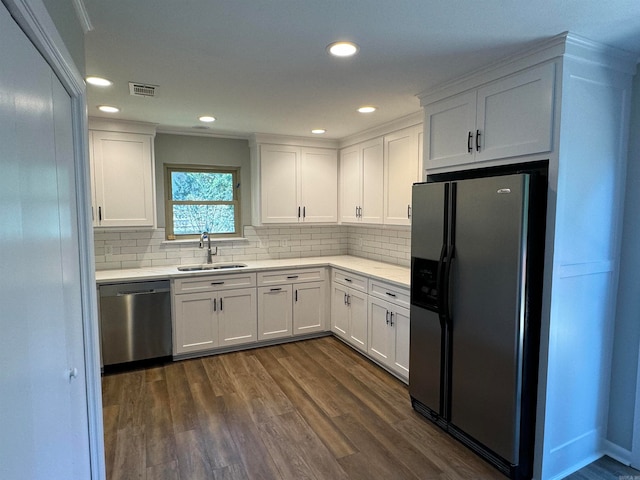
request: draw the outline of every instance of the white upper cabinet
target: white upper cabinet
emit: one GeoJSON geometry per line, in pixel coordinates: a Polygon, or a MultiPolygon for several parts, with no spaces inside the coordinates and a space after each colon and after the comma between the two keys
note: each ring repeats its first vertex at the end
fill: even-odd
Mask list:
{"type": "Polygon", "coordinates": [[[383,199],[381,193],[383,186],[383,142],[381,137],[366,142],[354,145],[342,150],[340,154],[340,221],[344,223],[361,223],[378,224],[383,222],[383,199]]]}
{"type": "Polygon", "coordinates": [[[337,154],[335,149],[301,147],[289,145],[260,144],[256,146],[253,161],[253,175],[257,175],[254,184],[260,193],[254,200],[260,203],[254,209],[254,223],[337,223],[337,154]]]}
{"type": "Polygon", "coordinates": [[[93,212],[94,227],[155,227],[156,222],[155,193],[155,171],[153,151],[153,134],[137,133],[100,130],[89,130],[93,212]]]}
{"type": "Polygon", "coordinates": [[[552,151],[552,146],[555,64],[548,63],[512,75],[490,83],[482,87],[441,100],[425,106],[425,168],[432,169],[552,151]]]}
{"type": "Polygon", "coordinates": [[[384,137],[384,224],[409,225],[411,216],[411,204],[412,184],[421,180],[421,162],[422,124],[398,131],[384,137]]]}

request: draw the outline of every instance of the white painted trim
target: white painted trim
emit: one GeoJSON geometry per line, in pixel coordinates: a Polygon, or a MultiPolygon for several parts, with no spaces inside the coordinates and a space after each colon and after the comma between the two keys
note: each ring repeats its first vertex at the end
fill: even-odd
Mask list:
{"type": "Polygon", "coordinates": [[[177,135],[188,136],[197,136],[218,138],[247,140],[250,138],[250,134],[234,132],[229,132],[213,131],[206,128],[182,127],[176,127],[158,126],[156,130],[157,133],[177,135]]]}
{"type": "Polygon", "coordinates": [[[639,348],[638,365],[636,381],[636,389],[634,413],[633,428],[632,449],[630,453],[630,464],[635,468],[640,469],[640,346],[639,348]]]}
{"type": "Polygon", "coordinates": [[[99,117],[88,117],[88,128],[91,130],[95,130],[125,133],[146,134],[155,136],[157,125],[152,123],[140,122],[124,120],[119,120],[107,119],[99,117]]]}
{"type": "Polygon", "coordinates": [[[84,33],[86,34],[94,29],[92,24],[87,10],[83,0],[71,0],[77,15],[79,21],[84,33]]]}
{"type": "Polygon", "coordinates": [[[94,263],[94,250],[91,214],[88,151],[88,134],[86,112],[86,92],[84,82],[45,7],[42,0],[1,0],[18,24],[51,67],[70,96],[72,101],[73,145],[75,157],[76,199],[78,218],[78,236],[80,263],[80,272],[85,364],[85,377],[87,392],[88,431],[91,469],[91,480],[104,480],[105,476],[101,388],[96,289],[94,263]]]}
{"type": "Polygon", "coordinates": [[[558,268],[558,274],[559,278],[563,278],[570,277],[588,275],[606,273],[610,273],[614,271],[614,261],[610,260],[605,261],[600,261],[588,262],[577,264],[572,264],[560,265],[558,268]]]}
{"type": "Polygon", "coordinates": [[[423,123],[424,115],[423,109],[420,109],[419,111],[358,133],[351,135],[340,140],[339,144],[339,148],[343,148],[389,134],[399,130],[421,124],[423,123]]]}
{"type": "Polygon", "coordinates": [[[630,466],[631,460],[632,452],[621,447],[605,439],[603,447],[604,454],[609,456],[619,462],[625,465],[630,466]]]}
{"type": "Polygon", "coordinates": [[[250,145],[264,144],[285,145],[303,147],[321,148],[338,149],[338,141],[330,139],[313,138],[277,135],[254,133],[249,138],[250,145]]]}

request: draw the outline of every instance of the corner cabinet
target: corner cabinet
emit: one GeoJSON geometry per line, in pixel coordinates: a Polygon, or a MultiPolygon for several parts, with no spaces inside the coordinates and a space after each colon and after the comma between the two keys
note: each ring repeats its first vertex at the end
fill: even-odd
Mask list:
{"type": "Polygon", "coordinates": [[[309,269],[278,271],[258,272],[258,337],[259,341],[323,332],[326,324],[327,302],[326,283],[325,279],[326,271],[323,267],[309,269]]]}
{"type": "Polygon", "coordinates": [[[384,137],[384,187],[383,191],[384,203],[384,224],[399,225],[410,225],[411,213],[411,199],[413,183],[421,181],[422,140],[423,130],[422,124],[395,132],[384,137]]]}
{"type": "MultiPolygon", "coordinates": [[[[155,172],[153,148],[154,133],[133,133],[124,131],[102,130],[89,130],[89,136],[93,221],[94,227],[156,227],[155,172]]],[[[144,127],[141,131],[153,131],[155,127],[144,127]]]]}
{"type": "Polygon", "coordinates": [[[254,199],[253,218],[254,224],[287,223],[337,223],[337,195],[338,171],[337,150],[333,148],[315,148],[292,145],[268,144],[257,144],[252,146],[252,176],[254,199]]]}
{"type": "Polygon", "coordinates": [[[345,223],[356,223],[379,224],[383,223],[383,199],[380,193],[383,187],[383,141],[381,137],[342,149],[340,153],[340,222],[345,223]]]}
{"type": "Polygon", "coordinates": [[[555,64],[549,63],[516,73],[483,86],[436,102],[424,105],[425,113],[424,131],[426,136],[424,156],[425,168],[432,169],[546,152],[551,152],[553,145],[554,88],[555,64]]]}

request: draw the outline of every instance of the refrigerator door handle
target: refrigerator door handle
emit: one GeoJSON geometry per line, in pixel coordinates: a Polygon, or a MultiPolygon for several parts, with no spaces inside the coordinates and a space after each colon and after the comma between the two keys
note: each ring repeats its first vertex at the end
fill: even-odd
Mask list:
{"type": "Polygon", "coordinates": [[[447,245],[443,243],[441,250],[440,257],[438,263],[436,283],[437,291],[437,306],[438,312],[441,317],[444,313],[444,289],[445,285],[443,279],[444,279],[446,266],[445,265],[445,261],[447,254],[447,245]]]}

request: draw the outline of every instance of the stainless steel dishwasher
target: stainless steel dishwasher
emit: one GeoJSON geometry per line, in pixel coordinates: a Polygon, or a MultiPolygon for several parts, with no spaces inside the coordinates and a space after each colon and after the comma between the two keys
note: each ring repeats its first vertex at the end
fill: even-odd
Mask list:
{"type": "Polygon", "coordinates": [[[108,284],[99,286],[101,346],[102,364],[106,366],[170,356],[172,352],[170,285],[168,280],[128,283],[108,284]]]}

